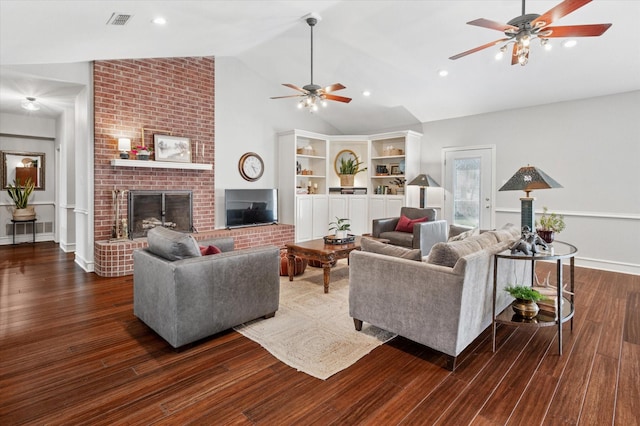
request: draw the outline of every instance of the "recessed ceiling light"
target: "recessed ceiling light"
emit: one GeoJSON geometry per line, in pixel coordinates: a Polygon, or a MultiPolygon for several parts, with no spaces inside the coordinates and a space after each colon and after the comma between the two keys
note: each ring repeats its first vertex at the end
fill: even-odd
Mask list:
{"type": "Polygon", "coordinates": [[[563,43],[563,45],[564,47],[569,48],[573,47],[577,45],[577,41],[575,40],[568,40],[563,43]]]}
{"type": "Polygon", "coordinates": [[[443,69],[438,71],[438,75],[441,77],[446,77],[448,75],[448,71],[443,69]]]}
{"type": "Polygon", "coordinates": [[[161,17],[157,17],[152,20],[153,23],[157,25],[165,25],[167,22],[165,18],[161,17]]]}
{"type": "Polygon", "coordinates": [[[26,97],[26,99],[22,101],[21,106],[25,109],[29,111],[36,111],[40,109],[40,106],[35,97],[26,97]]]}
{"type": "Polygon", "coordinates": [[[371,93],[369,90],[364,90],[362,93],[363,96],[368,97],[372,94],[371,93]]]}

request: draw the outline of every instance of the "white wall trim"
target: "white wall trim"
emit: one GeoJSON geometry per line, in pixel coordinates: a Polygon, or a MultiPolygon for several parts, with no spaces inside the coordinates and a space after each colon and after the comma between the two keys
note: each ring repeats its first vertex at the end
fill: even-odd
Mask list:
{"type": "MultiPolygon", "coordinates": [[[[596,218],[624,220],[640,220],[640,214],[626,213],[597,212],[562,211],[554,210],[553,212],[562,215],[570,217],[577,217],[596,218]]],[[[520,213],[520,209],[508,208],[496,208],[496,212],[501,213],[511,213],[519,215],[520,213]]],[[[541,210],[536,210],[535,213],[540,215],[544,212],[541,210]]]]}
{"type": "Polygon", "coordinates": [[[59,245],[60,249],[64,251],[65,253],[74,252],[75,252],[76,248],[76,244],[74,243],[69,243],[71,244],[59,242],[59,245]]]}
{"type": "Polygon", "coordinates": [[[74,262],[80,266],[85,272],[94,272],[94,266],[95,266],[93,261],[90,262],[85,259],[83,259],[76,251],[74,262]]]}

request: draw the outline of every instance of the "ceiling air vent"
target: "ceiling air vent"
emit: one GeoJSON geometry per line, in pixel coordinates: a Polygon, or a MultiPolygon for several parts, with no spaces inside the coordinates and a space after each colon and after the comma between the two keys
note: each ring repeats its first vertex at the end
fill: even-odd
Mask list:
{"type": "Polygon", "coordinates": [[[107,25],[111,25],[122,26],[126,25],[129,20],[133,15],[120,13],[113,13],[107,22],[107,25]]]}

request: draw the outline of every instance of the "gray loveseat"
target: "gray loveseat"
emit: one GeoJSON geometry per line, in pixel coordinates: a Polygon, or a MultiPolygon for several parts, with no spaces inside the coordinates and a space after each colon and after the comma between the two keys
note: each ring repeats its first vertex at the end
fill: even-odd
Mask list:
{"type": "Polygon", "coordinates": [[[195,242],[192,236],[160,228],[155,228],[148,233],[149,248],[134,251],[134,314],[175,348],[212,335],[256,318],[273,316],[279,307],[279,248],[272,246],[233,251],[234,243],[232,238],[222,238],[195,242]],[[198,245],[207,246],[212,245],[220,249],[222,253],[201,257],[198,245]]]}
{"type": "Polygon", "coordinates": [[[437,220],[437,210],[429,208],[423,208],[401,207],[401,215],[413,220],[427,217],[428,221],[413,224],[413,232],[403,232],[395,230],[401,217],[377,219],[372,220],[372,236],[378,238],[389,239],[389,244],[416,249],[420,249],[423,256],[427,255],[433,245],[439,242],[443,242],[447,240],[447,222],[444,220],[437,220]]]}
{"type": "MultiPolygon", "coordinates": [[[[400,335],[448,355],[447,368],[454,370],[457,356],[492,323],[493,295],[493,254],[506,249],[521,236],[517,227],[511,225],[497,231],[488,231],[461,241],[436,243],[428,256],[420,261],[410,260],[373,252],[353,251],[350,255],[349,309],[357,330],[361,329],[363,321],[400,335]]],[[[530,262],[505,261],[498,262],[499,274],[496,311],[500,312],[514,300],[502,288],[513,283],[530,283],[531,271],[530,262]]]]}

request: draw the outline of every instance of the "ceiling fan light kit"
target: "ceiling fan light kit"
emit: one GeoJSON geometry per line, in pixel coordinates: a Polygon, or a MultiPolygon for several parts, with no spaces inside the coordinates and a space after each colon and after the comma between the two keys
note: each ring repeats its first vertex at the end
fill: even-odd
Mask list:
{"type": "Polygon", "coordinates": [[[288,83],[283,83],[284,86],[291,88],[302,93],[302,94],[291,95],[287,96],[271,97],[271,99],[278,99],[296,97],[302,97],[297,106],[300,109],[306,108],[311,113],[318,111],[318,105],[325,107],[327,106],[327,100],[349,103],[352,99],[330,93],[335,91],[347,88],[339,83],[334,84],[324,87],[322,87],[313,83],[313,28],[321,18],[318,15],[310,14],[304,18],[310,28],[311,50],[310,48],[311,66],[310,83],[301,88],[295,85],[288,83]]]}
{"type": "Polygon", "coordinates": [[[504,43],[495,58],[501,59],[509,44],[513,44],[511,65],[518,63],[523,66],[528,63],[531,43],[534,39],[539,39],[541,44],[546,50],[550,50],[549,38],[572,37],[590,37],[602,35],[613,24],[597,24],[566,26],[549,26],[554,22],[592,1],[593,0],[565,0],[542,15],[525,13],[525,0],[522,0],[522,15],[514,18],[505,24],[482,18],[467,22],[467,24],[500,31],[504,33],[506,37],[450,57],[449,59],[454,60],[493,46],[504,43]]]}

